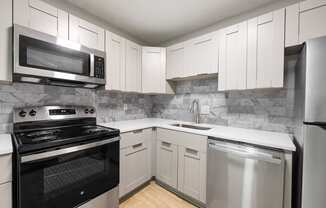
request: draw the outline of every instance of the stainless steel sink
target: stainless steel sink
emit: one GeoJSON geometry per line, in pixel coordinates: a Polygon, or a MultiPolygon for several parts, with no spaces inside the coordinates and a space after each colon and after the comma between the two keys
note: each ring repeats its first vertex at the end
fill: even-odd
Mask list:
{"type": "Polygon", "coordinates": [[[198,126],[187,124],[183,124],[179,123],[177,124],[171,124],[171,126],[186,128],[200,130],[209,130],[213,128],[198,126]]]}

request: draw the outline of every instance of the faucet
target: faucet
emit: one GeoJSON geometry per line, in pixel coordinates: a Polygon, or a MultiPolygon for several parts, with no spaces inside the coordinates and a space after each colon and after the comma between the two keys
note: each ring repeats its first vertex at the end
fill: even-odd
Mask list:
{"type": "Polygon", "coordinates": [[[192,102],[191,107],[190,105],[190,110],[188,110],[192,113],[193,113],[195,120],[196,124],[199,124],[200,122],[200,110],[199,103],[199,99],[194,99],[192,102]]]}

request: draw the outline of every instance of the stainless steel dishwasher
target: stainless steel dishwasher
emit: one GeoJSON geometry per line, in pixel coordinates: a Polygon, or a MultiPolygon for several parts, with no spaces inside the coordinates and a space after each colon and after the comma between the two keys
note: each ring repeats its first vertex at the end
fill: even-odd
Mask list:
{"type": "Polygon", "coordinates": [[[208,154],[207,193],[207,208],[283,208],[284,178],[284,168],[285,162],[283,153],[277,151],[260,148],[243,144],[221,141],[210,138],[208,145],[208,154]]]}

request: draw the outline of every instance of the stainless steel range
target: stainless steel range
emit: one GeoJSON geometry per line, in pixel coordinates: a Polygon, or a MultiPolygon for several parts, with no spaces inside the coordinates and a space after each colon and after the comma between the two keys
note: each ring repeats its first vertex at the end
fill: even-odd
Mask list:
{"type": "Polygon", "coordinates": [[[46,106],[42,107],[22,108],[14,110],[14,141],[16,153],[15,152],[14,189],[14,203],[16,208],[70,208],[82,206],[95,206],[100,208],[109,207],[118,207],[119,162],[119,130],[103,127],[96,125],[96,113],[94,107],[56,106],[46,106]]]}

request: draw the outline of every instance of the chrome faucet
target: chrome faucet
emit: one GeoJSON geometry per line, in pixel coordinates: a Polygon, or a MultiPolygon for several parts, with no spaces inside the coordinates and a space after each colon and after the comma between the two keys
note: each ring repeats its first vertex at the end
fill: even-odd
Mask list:
{"type": "Polygon", "coordinates": [[[190,112],[193,113],[196,124],[200,123],[200,110],[199,103],[199,99],[194,99],[192,102],[191,106],[190,107],[190,112]]]}

